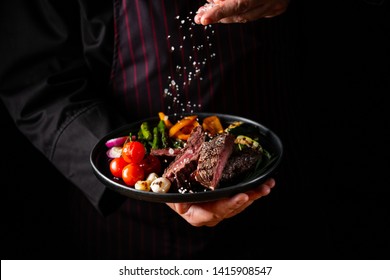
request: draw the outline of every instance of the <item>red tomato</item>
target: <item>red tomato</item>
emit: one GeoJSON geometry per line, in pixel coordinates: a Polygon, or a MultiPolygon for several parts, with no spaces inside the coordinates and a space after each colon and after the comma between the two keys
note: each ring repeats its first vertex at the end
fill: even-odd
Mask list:
{"type": "Polygon", "coordinates": [[[141,161],[140,165],[144,170],[146,176],[153,172],[159,174],[161,171],[161,164],[159,159],[155,156],[149,154],[141,161]]]}
{"type": "Polygon", "coordinates": [[[146,153],[146,150],[144,146],[141,142],[137,141],[129,141],[131,142],[127,142],[123,145],[122,152],[122,156],[126,162],[131,163],[140,163],[144,157],[146,153]]]}
{"type": "Polygon", "coordinates": [[[110,165],[110,170],[113,176],[120,178],[122,178],[122,171],[124,167],[128,164],[122,157],[118,157],[120,158],[115,158],[111,160],[110,165]]]}
{"type": "Polygon", "coordinates": [[[134,186],[137,181],[142,180],[145,178],[144,171],[138,164],[133,163],[129,163],[123,168],[122,173],[122,178],[125,183],[130,186],[134,186]]]}

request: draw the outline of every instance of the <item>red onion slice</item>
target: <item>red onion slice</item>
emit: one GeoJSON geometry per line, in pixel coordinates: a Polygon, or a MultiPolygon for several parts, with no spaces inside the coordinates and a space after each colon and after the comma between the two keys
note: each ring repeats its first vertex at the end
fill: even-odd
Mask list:
{"type": "Polygon", "coordinates": [[[128,136],[122,136],[124,137],[119,137],[108,140],[105,144],[108,148],[116,147],[120,147],[123,146],[123,145],[128,138],[128,136]]]}

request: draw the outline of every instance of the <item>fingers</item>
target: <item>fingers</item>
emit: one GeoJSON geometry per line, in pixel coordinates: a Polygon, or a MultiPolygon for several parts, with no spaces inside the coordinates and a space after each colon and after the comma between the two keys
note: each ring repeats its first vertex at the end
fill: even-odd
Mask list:
{"type": "Polygon", "coordinates": [[[224,219],[230,218],[242,212],[254,202],[254,200],[251,200],[249,196],[250,195],[244,194],[239,194],[236,196],[239,196],[246,195],[247,199],[245,199],[245,203],[244,201],[241,205],[237,205],[237,207],[233,209],[231,209],[231,211],[225,214],[224,219]]]}
{"type": "Polygon", "coordinates": [[[267,196],[271,191],[271,190],[275,185],[276,184],[274,179],[272,178],[270,178],[266,181],[260,186],[252,190],[246,192],[246,193],[250,198],[250,200],[256,200],[264,196],[267,196]]]}
{"type": "Polygon", "coordinates": [[[289,0],[260,0],[262,1],[254,0],[215,0],[199,9],[194,19],[197,24],[205,25],[219,22],[220,23],[242,23],[256,20],[262,18],[270,18],[281,14],[286,10],[289,0]]]}
{"type": "Polygon", "coordinates": [[[209,11],[209,17],[212,21],[216,22],[227,23],[232,23],[234,22],[239,23],[243,22],[252,21],[258,18],[263,14],[267,6],[263,1],[253,1],[245,0],[247,1],[233,0],[228,1],[224,1],[217,5],[218,9],[215,10],[214,15],[212,12],[214,11],[209,11]]]}
{"type": "Polygon", "coordinates": [[[251,21],[253,21],[266,16],[267,15],[267,11],[265,6],[264,5],[260,5],[242,13],[237,14],[233,13],[232,15],[228,15],[223,17],[218,20],[219,23],[245,23],[251,21]]]}
{"type": "Polygon", "coordinates": [[[220,8],[219,5],[210,4],[206,4],[198,9],[197,13],[194,19],[195,23],[199,24],[206,25],[213,23],[218,22],[219,18],[217,15],[220,8]]]}
{"type": "Polygon", "coordinates": [[[268,195],[271,191],[271,190],[275,185],[275,180],[271,178],[272,179],[268,179],[265,183],[258,187],[253,190],[248,191],[244,194],[248,195],[248,201],[238,208],[233,211],[228,215],[224,219],[229,218],[234,216],[240,213],[246,209],[248,207],[256,200],[260,198],[268,195]]]}
{"type": "Polygon", "coordinates": [[[215,226],[223,220],[234,216],[242,212],[256,200],[269,194],[271,190],[275,185],[275,179],[269,179],[260,186],[245,193],[238,194],[232,197],[210,202],[200,203],[167,203],[167,205],[182,217],[189,223],[194,226],[200,227],[201,226],[215,226]]]}
{"type": "Polygon", "coordinates": [[[239,194],[231,198],[222,199],[217,201],[208,202],[202,203],[167,203],[168,206],[180,215],[189,223],[194,226],[214,226],[220,222],[228,216],[229,217],[241,207],[249,200],[249,196],[245,194],[239,194]]]}

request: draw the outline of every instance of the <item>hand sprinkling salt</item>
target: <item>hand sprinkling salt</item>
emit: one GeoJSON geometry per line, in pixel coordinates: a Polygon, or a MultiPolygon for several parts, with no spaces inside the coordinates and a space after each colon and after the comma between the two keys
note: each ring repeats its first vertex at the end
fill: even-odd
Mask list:
{"type": "Polygon", "coordinates": [[[198,13],[205,12],[216,6],[218,6],[218,4],[216,4],[212,1],[209,3],[204,4],[202,7],[201,6],[197,12],[198,13]]]}

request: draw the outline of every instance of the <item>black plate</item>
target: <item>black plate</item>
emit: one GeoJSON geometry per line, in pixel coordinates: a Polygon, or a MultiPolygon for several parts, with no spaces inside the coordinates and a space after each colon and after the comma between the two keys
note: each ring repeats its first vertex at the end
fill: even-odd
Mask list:
{"type": "Polygon", "coordinates": [[[258,123],[248,119],[231,115],[207,113],[196,113],[200,120],[212,115],[217,115],[225,128],[230,122],[239,121],[252,125],[258,130],[260,138],[260,143],[265,150],[269,152],[271,156],[270,160],[263,161],[254,171],[249,174],[240,183],[210,191],[194,193],[176,193],[170,192],[162,194],[151,192],[140,191],[126,185],[122,180],[114,179],[109,170],[109,160],[106,154],[107,148],[104,142],[112,138],[129,135],[130,131],[135,135],[138,131],[142,122],[147,121],[153,124],[158,122],[158,117],[146,119],[130,124],[115,130],[104,137],[95,145],[90,155],[90,161],[94,172],[98,179],[108,187],[117,192],[128,197],[141,200],[164,203],[171,202],[203,202],[210,201],[232,196],[238,193],[243,192],[260,185],[263,182],[272,174],[280,163],[283,151],[283,146],[278,136],[266,127],[258,123]]]}

